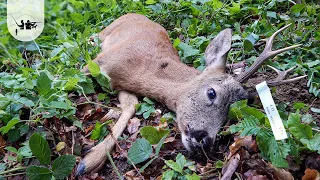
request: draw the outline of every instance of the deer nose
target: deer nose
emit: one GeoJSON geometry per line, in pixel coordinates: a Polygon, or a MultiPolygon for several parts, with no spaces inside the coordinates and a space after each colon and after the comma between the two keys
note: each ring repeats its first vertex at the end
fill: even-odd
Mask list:
{"type": "Polygon", "coordinates": [[[191,138],[195,140],[198,146],[202,146],[205,149],[209,148],[213,145],[213,141],[212,138],[210,138],[207,132],[202,130],[198,131],[195,131],[191,133],[191,138]]]}

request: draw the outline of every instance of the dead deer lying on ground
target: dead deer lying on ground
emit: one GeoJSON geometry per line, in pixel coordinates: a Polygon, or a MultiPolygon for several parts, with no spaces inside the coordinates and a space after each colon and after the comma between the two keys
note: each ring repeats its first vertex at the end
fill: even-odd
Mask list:
{"type": "MultiPolygon", "coordinates": [[[[271,37],[267,39],[265,49],[250,68],[235,78],[226,73],[226,69],[227,55],[231,47],[231,40],[232,36],[231,29],[226,29],[222,31],[214,38],[206,49],[205,54],[207,68],[202,72],[197,70],[182,63],[179,58],[177,51],[172,45],[169,37],[165,29],[160,25],[150,20],[144,16],[136,14],[127,14],[117,19],[100,33],[99,37],[102,41],[102,51],[94,61],[110,76],[112,88],[120,91],[119,96],[119,100],[123,111],[121,116],[112,130],[112,135],[107,136],[105,140],[93,148],[91,151],[80,163],[77,170],[78,175],[88,172],[99,170],[107,159],[106,151],[111,151],[115,144],[115,140],[120,136],[125,128],[128,121],[134,114],[135,110],[134,105],[138,102],[135,94],[149,97],[164,103],[167,107],[176,113],[178,126],[182,136],[182,140],[184,145],[190,152],[200,148],[210,149],[214,142],[217,134],[222,125],[226,122],[228,113],[229,105],[236,101],[247,98],[248,94],[246,90],[240,84],[247,80],[267,59],[280,53],[301,46],[295,45],[278,50],[272,51],[272,43],[276,35],[288,27],[288,25],[275,32],[271,37]]],[[[283,72],[277,71],[280,77],[268,82],[269,85],[277,85],[295,81],[305,76],[284,80],[285,76],[290,70],[283,72]]],[[[86,66],[83,71],[88,73],[88,69],[86,66]]]]}

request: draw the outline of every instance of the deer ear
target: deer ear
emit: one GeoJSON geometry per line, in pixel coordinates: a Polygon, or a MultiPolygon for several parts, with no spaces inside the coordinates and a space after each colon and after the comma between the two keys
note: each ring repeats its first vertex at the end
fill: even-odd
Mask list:
{"type": "Polygon", "coordinates": [[[214,68],[222,69],[224,72],[225,70],[227,59],[227,55],[230,49],[231,49],[232,31],[231,29],[227,28],[219,33],[210,43],[207,47],[205,53],[205,55],[207,67],[214,68]]]}

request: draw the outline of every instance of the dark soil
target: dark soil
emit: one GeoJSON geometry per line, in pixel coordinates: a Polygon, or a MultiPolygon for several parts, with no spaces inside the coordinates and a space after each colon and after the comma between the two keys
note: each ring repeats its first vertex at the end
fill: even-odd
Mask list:
{"type": "MultiPolygon", "coordinates": [[[[291,112],[294,112],[293,107],[292,107],[295,102],[302,102],[311,107],[318,108],[320,108],[320,98],[318,98],[308,92],[307,82],[307,78],[305,78],[301,80],[293,83],[290,83],[278,86],[275,88],[276,90],[273,96],[274,99],[276,104],[281,103],[289,103],[288,107],[291,112]]],[[[259,83],[269,79],[271,79],[275,77],[274,73],[268,72],[263,73],[259,72],[258,72],[253,75],[253,77],[246,82],[246,86],[253,87],[259,83]]],[[[309,109],[308,113],[311,114],[316,121],[319,126],[320,124],[320,115],[319,113],[315,113],[310,110],[309,109]]]]}

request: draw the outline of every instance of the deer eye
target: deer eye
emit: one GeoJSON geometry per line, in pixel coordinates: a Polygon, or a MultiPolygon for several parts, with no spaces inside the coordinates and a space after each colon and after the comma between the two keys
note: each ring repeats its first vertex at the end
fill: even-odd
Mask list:
{"type": "Polygon", "coordinates": [[[212,100],[214,100],[216,97],[216,93],[214,89],[213,88],[209,88],[211,89],[208,89],[207,93],[209,98],[212,100]]]}

